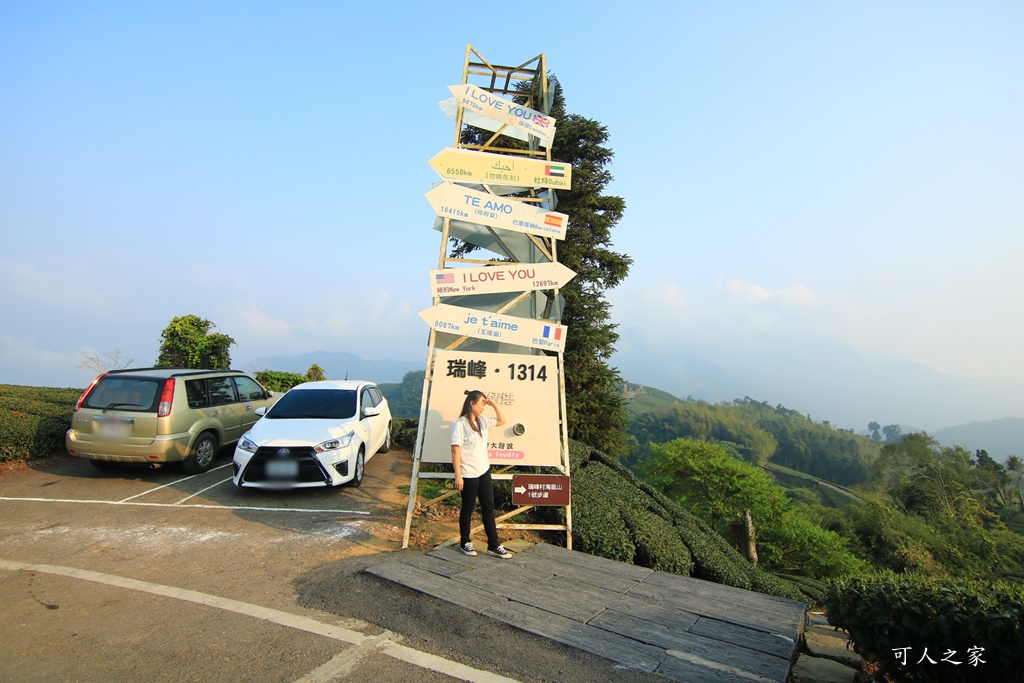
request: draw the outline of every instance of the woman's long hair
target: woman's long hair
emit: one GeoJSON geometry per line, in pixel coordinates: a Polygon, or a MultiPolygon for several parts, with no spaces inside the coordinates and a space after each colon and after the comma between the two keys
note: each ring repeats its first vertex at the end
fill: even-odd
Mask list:
{"type": "Polygon", "coordinates": [[[478,390],[465,390],[466,398],[462,407],[460,417],[465,417],[473,430],[480,434],[482,434],[478,421],[472,417],[472,404],[485,397],[484,393],[478,390]]]}

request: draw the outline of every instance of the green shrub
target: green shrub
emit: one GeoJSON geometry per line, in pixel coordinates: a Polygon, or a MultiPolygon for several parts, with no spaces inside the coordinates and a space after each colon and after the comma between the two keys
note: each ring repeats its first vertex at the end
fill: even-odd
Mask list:
{"type": "Polygon", "coordinates": [[[636,547],[636,553],[632,563],[657,570],[689,576],[694,566],[691,554],[670,522],[648,510],[629,507],[621,510],[622,517],[631,534],[636,547]]]}
{"type": "Polygon", "coordinates": [[[872,579],[853,579],[831,585],[824,602],[830,624],[848,630],[856,652],[878,667],[879,674],[894,682],[913,681],[1022,681],[1020,653],[1024,651],[1024,586],[964,579],[938,579],[919,577],[884,577],[872,579]],[[979,652],[982,662],[971,665],[970,648],[985,648],[979,652]],[[962,664],[942,661],[951,649],[957,652],[951,659],[962,664]],[[908,647],[901,662],[897,653],[908,647]],[[928,656],[935,664],[924,658],[926,647],[928,656]]]}
{"type": "Polygon", "coordinates": [[[29,387],[12,385],[0,385],[0,461],[21,460],[47,456],[55,452],[63,452],[65,432],[70,427],[73,410],[81,389],[63,388],[29,387]]]}
{"type": "Polygon", "coordinates": [[[254,378],[262,385],[269,390],[277,392],[286,392],[293,387],[310,380],[305,376],[300,374],[282,371],[268,370],[262,370],[254,373],[254,378]]]}
{"type": "Polygon", "coordinates": [[[418,419],[400,418],[393,418],[392,423],[392,440],[397,446],[410,450],[414,450],[418,429],[418,419]]]}

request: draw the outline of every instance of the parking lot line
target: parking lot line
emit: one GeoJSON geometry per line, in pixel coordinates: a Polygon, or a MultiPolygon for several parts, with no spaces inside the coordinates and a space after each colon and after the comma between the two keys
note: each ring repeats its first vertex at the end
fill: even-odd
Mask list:
{"type": "MultiPolygon", "coordinates": [[[[196,477],[201,476],[201,474],[197,474],[179,479],[163,485],[152,488],[124,499],[119,502],[126,502],[165,488],[178,485],[182,482],[189,480],[196,477]]],[[[207,473],[228,467],[231,464],[227,464],[210,469],[207,473]]]]}
{"type": "Polygon", "coordinates": [[[254,511],[275,512],[366,515],[370,515],[368,511],[332,509],[276,508],[270,507],[191,504],[182,505],[178,503],[154,503],[96,500],[60,499],[24,497],[12,497],[0,496],[0,501],[15,501],[81,504],[95,504],[117,506],[131,506],[165,508],[176,508],[180,509],[189,508],[239,511],[254,511]]]}
{"type": "Polygon", "coordinates": [[[173,504],[175,506],[181,506],[181,503],[197,496],[215,487],[228,482],[231,481],[231,477],[225,479],[192,494],[178,501],[173,504]]]}
{"type": "Polygon", "coordinates": [[[391,639],[381,640],[379,636],[371,636],[338,626],[317,621],[313,619],[271,608],[195,591],[71,567],[0,560],[0,569],[12,571],[29,571],[68,577],[190,602],[228,611],[329,638],[356,646],[369,645],[383,654],[407,663],[475,683],[516,683],[515,680],[490,672],[474,668],[399,644],[391,639]]]}

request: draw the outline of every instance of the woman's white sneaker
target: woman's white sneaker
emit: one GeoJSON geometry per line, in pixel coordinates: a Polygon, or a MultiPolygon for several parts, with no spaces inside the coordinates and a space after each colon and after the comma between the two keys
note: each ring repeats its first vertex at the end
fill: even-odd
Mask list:
{"type": "Polygon", "coordinates": [[[513,556],[502,546],[504,545],[500,545],[495,548],[487,550],[488,554],[497,557],[504,559],[509,559],[513,556]]]}
{"type": "Polygon", "coordinates": [[[471,542],[464,544],[460,546],[460,550],[467,556],[476,556],[477,554],[471,542]]]}

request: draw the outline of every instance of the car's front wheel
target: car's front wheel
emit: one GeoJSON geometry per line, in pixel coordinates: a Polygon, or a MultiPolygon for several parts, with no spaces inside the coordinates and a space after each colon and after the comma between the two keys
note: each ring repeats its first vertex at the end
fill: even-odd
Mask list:
{"type": "Polygon", "coordinates": [[[183,469],[188,473],[193,474],[197,474],[205,472],[210,469],[217,454],[218,446],[216,437],[212,434],[208,432],[200,435],[196,440],[189,455],[182,463],[183,469]]]}
{"type": "Polygon", "coordinates": [[[348,482],[349,486],[357,487],[361,486],[364,474],[365,460],[365,455],[364,450],[361,446],[357,455],[353,479],[348,482]]]}

